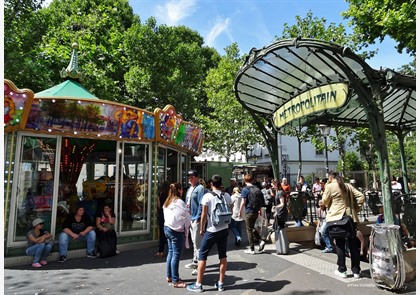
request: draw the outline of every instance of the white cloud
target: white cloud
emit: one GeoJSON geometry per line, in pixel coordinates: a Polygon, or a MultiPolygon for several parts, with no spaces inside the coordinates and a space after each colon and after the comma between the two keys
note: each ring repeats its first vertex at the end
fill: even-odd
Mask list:
{"type": "Polygon", "coordinates": [[[156,14],[159,19],[164,23],[170,26],[176,26],[180,20],[187,17],[191,15],[195,12],[196,8],[197,0],[169,0],[166,4],[157,6],[156,9],[156,14]]]}
{"type": "Polygon", "coordinates": [[[211,47],[212,47],[216,38],[221,34],[224,33],[228,34],[228,35],[231,40],[233,39],[229,31],[230,18],[225,18],[227,19],[218,19],[215,24],[207,35],[205,39],[206,39],[205,44],[211,47]]]}

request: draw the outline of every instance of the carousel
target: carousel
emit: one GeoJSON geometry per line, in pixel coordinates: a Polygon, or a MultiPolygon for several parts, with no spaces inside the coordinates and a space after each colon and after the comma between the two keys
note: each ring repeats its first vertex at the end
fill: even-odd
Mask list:
{"type": "Polygon", "coordinates": [[[172,105],[168,105],[162,109],[157,108],[152,112],[111,101],[100,100],[81,85],[81,74],[78,69],[77,44],[73,44],[73,51],[69,65],[59,73],[65,82],[35,94],[30,89],[18,89],[11,80],[4,79],[4,153],[5,157],[4,182],[5,218],[5,257],[23,255],[26,242],[26,234],[34,218],[42,218],[45,222],[45,227],[57,237],[66,216],[75,209],[76,204],[82,203],[92,218],[105,202],[110,203],[117,217],[118,243],[146,242],[157,240],[157,193],[160,183],[166,180],[188,186],[187,171],[191,166],[191,159],[200,153],[204,139],[202,130],[195,124],[184,121],[172,105]]]}

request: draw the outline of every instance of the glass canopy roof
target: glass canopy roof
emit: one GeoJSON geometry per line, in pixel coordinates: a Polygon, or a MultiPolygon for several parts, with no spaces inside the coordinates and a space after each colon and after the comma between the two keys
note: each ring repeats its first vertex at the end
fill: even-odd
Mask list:
{"type": "Polygon", "coordinates": [[[266,118],[272,122],[274,113],[282,106],[294,98],[307,91],[323,85],[338,83],[348,83],[348,93],[346,102],[341,108],[318,111],[287,123],[293,125],[301,125],[322,124],[348,126],[369,127],[367,113],[369,106],[376,105],[383,111],[386,130],[415,130],[416,118],[416,92],[415,77],[406,76],[389,69],[374,70],[368,64],[346,47],[342,47],[332,43],[313,39],[302,39],[298,38],[279,41],[261,49],[252,49],[248,57],[236,78],[234,88],[236,96],[245,108],[266,118]]]}

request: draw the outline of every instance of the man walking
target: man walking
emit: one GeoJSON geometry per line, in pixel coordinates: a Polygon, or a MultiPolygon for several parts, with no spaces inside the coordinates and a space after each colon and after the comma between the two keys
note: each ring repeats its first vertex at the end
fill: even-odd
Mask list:
{"type": "Polygon", "coordinates": [[[196,275],[196,269],[198,265],[198,254],[201,244],[202,238],[200,234],[200,223],[202,208],[201,202],[206,189],[199,183],[199,176],[197,170],[188,170],[188,175],[190,186],[187,191],[186,196],[186,204],[190,211],[191,215],[191,226],[190,230],[193,247],[193,259],[191,263],[184,266],[187,268],[194,269],[192,273],[194,275],[196,275]]]}
{"type": "MultiPolygon", "coordinates": [[[[253,185],[253,176],[250,174],[245,174],[244,179],[246,185],[241,192],[241,196],[244,200],[241,205],[241,210],[245,209],[245,220],[248,240],[249,244],[249,248],[244,251],[244,253],[249,254],[255,254],[254,239],[259,242],[258,253],[264,250],[265,242],[266,241],[262,240],[259,234],[255,229],[255,223],[257,219],[261,213],[261,206],[257,207],[252,206],[251,198],[255,198],[254,193],[258,188],[253,185]]],[[[262,195],[261,191],[258,192],[262,195]]]]}
{"type": "Polygon", "coordinates": [[[215,283],[215,287],[220,291],[224,291],[224,279],[227,266],[227,244],[229,232],[229,225],[226,223],[217,224],[215,225],[211,217],[219,198],[225,203],[229,205],[232,211],[233,205],[231,201],[230,195],[221,191],[222,187],[222,178],[218,175],[213,175],[211,179],[211,184],[212,192],[209,192],[204,195],[201,203],[202,205],[202,209],[200,227],[200,233],[203,237],[199,253],[197,275],[197,281],[187,286],[187,290],[195,292],[203,292],[202,284],[208,255],[215,243],[217,246],[219,261],[219,280],[215,283]],[[216,195],[212,195],[213,191],[216,195]]]}

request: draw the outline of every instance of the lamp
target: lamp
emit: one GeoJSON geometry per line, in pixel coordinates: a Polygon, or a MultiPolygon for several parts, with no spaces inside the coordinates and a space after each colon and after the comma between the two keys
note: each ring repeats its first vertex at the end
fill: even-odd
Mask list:
{"type": "Polygon", "coordinates": [[[255,165],[258,159],[258,156],[255,154],[252,155],[252,160],[254,164],[255,165]]]}
{"type": "Polygon", "coordinates": [[[318,126],[324,138],[325,156],[325,163],[326,171],[327,177],[329,172],[328,154],[327,141],[327,137],[329,136],[331,129],[331,127],[330,126],[321,124],[321,125],[318,126]]]}

